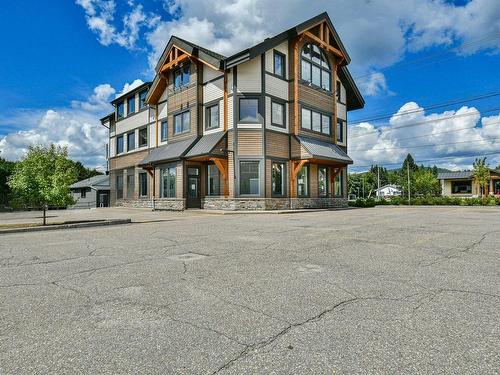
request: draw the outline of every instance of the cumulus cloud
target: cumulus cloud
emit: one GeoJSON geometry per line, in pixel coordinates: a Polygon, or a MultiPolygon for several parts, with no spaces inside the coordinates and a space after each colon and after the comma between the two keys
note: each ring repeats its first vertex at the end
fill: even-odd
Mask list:
{"type": "MultiPolygon", "coordinates": [[[[0,138],[0,155],[4,158],[11,160],[16,160],[23,156],[30,145],[43,145],[54,144],[67,147],[70,157],[81,162],[90,167],[104,169],[106,164],[105,144],[107,143],[107,131],[100,123],[99,118],[110,112],[113,108],[109,103],[114,97],[116,91],[110,84],[101,84],[94,88],[93,93],[84,101],[72,100],[69,107],[40,110],[18,110],[8,115],[3,115],[0,119],[0,124],[5,125],[22,123],[25,129],[11,132],[0,138]]],[[[136,80],[131,83],[125,84],[123,91],[128,91],[140,85],[142,81],[136,80]]]]}
{"type": "MultiPolygon", "coordinates": [[[[392,116],[387,124],[376,127],[373,123],[365,122],[349,127],[349,154],[355,161],[355,165],[362,166],[374,164],[387,164],[400,163],[408,153],[412,154],[417,161],[421,160],[436,159],[435,164],[453,169],[470,168],[472,164],[472,158],[460,158],[469,155],[480,155],[498,152],[500,143],[500,114],[483,118],[477,108],[464,106],[456,110],[427,114],[424,109],[414,102],[409,102],[404,105],[392,116]],[[454,160],[451,156],[458,156],[454,160]]],[[[500,164],[500,155],[491,155],[488,159],[493,167],[500,164]]]]}
{"type": "Polygon", "coordinates": [[[116,94],[116,97],[118,97],[127,93],[133,90],[138,87],[144,83],[141,79],[136,79],[131,83],[125,83],[124,87],[123,88],[120,92],[116,94]]]}

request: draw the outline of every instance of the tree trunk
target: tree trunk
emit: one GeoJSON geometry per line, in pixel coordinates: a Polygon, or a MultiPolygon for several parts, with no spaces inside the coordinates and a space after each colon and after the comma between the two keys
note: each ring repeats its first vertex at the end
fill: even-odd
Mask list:
{"type": "Polygon", "coordinates": [[[43,224],[45,227],[46,223],[46,207],[44,204],[43,209],[43,224]]]}

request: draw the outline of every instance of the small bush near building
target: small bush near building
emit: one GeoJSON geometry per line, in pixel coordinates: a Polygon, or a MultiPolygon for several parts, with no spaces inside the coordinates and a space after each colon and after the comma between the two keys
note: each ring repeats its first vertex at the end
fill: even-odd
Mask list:
{"type": "Polygon", "coordinates": [[[352,207],[360,207],[364,208],[375,207],[376,203],[375,199],[371,198],[365,199],[360,198],[354,201],[350,201],[348,204],[352,207]]]}
{"type": "MultiPolygon", "coordinates": [[[[416,197],[411,199],[411,205],[444,205],[477,206],[500,206],[500,197],[495,197],[491,196],[482,198],[469,198],[449,197],[445,196],[443,197],[416,197]]],[[[375,201],[376,205],[408,205],[408,199],[401,197],[394,197],[389,200],[382,199],[375,201]]]]}

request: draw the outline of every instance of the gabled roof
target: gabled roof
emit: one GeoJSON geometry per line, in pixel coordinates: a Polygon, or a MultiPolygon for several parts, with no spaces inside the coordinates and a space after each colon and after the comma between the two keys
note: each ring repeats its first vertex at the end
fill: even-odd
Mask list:
{"type": "Polygon", "coordinates": [[[113,104],[124,99],[124,98],[143,90],[143,89],[148,88],[150,87],[152,82],[145,82],[139,86],[122,94],[110,102],[113,104]]]}
{"type": "MultiPolygon", "coordinates": [[[[472,179],[473,177],[473,171],[454,171],[450,172],[442,172],[438,173],[437,178],[437,179],[442,180],[465,179],[472,179]]],[[[495,175],[499,174],[500,176],[500,171],[494,169],[490,169],[490,173],[494,174],[495,175]]]]}
{"type": "Polygon", "coordinates": [[[79,181],[69,186],[73,189],[80,188],[85,188],[89,187],[95,189],[95,190],[100,189],[109,189],[110,187],[109,179],[109,175],[98,175],[90,178],[79,181]]]}
{"type": "Polygon", "coordinates": [[[330,160],[335,161],[339,161],[343,163],[352,164],[353,161],[338,145],[303,136],[296,136],[300,144],[304,146],[306,150],[313,158],[330,160]]]}
{"type": "Polygon", "coordinates": [[[223,138],[226,134],[226,131],[219,132],[203,135],[197,142],[189,151],[185,156],[188,158],[190,157],[201,156],[207,155],[211,153],[217,145],[223,138]]]}

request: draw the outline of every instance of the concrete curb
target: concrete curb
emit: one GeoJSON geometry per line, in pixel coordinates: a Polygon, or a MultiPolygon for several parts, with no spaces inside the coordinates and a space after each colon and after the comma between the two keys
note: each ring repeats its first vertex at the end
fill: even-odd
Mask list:
{"type": "Polygon", "coordinates": [[[70,229],[81,228],[116,225],[129,224],[131,223],[131,219],[107,219],[109,220],[94,221],[88,222],[72,223],[56,225],[41,226],[33,227],[16,228],[8,229],[0,229],[0,235],[5,234],[17,233],[32,232],[46,231],[53,230],[70,229]]]}
{"type": "Polygon", "coordinates": [[[337,208],[315,209],[307,209],[285,210],[208,210],[210,209],[204,210],[202,209],[198,210],[194,210],[190,209],[189,212],[194,212],[209,215],[250,215],[254,214],[259,215],[265,214],[272,215],[284,215],[288,214],[311,213],[317,212],[336,211],[341,211],[348,210],[357,209],[357,207],[341,207],[337,208]]]}

